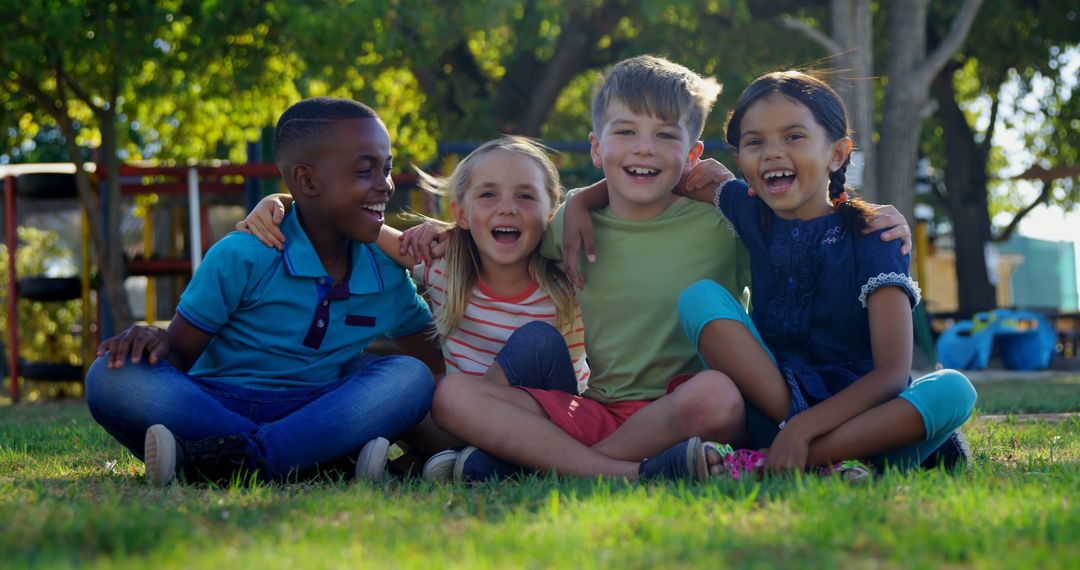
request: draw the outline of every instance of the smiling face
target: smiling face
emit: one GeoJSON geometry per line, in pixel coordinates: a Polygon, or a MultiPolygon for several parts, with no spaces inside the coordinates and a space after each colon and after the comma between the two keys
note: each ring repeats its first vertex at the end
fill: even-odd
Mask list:
{"type": "Polygon", "coordinates": [[[461,202],[455,200],[451,205],[458,226],[469,231],[479,251],[481,276],[487,281],[492,281],[488,276],[495,272],[514,271],[527,271],[529,257],[538,247],[554,207],[545,185],[545,176],[538,164],[531,158],[510,150],[496,149],[475,158],[461,202]]]}
{"type": "Polygon", "coordinates": [[[317,193],[305,197],[301,206],[305,216],[305,231],[315,240],[317,234],[332,239],[346,238],[368,243],[376,241],[384,220],[384,213],[394,189],[391,177],[392,159],[389,134],[380,119],[374,118],[336,120],[328,129],[317,153],[312,153],[308,183],[317,193]]]}
{"type": "Polygon", "coordinates": [[[830,140],[825,130],[817,121],[808,107],[784,94],[773,93],[758,100],[750,105],[741,119],[741,133],[736,157],[740,168],[756,194],[781,218],[808,220],[828,214],[833,209],[826,199],[830,173],[842,165],[851,149],[851,140],[845,137],[835,141],[830,140]]]}
{"type": "Polygon", "coordinates": [[[622,101],[614,100],[609,104],[601,133],[590,133],[591,153],[594,165],[603,169],[608,186],[611,211],[619,217],[634,220],[650,219],[662,213],[677,197],[671,193],[692,160],[701,154],[701,143],[693,141],[682,121],[672,122],[651,116],[634,113],[622,101]]]}

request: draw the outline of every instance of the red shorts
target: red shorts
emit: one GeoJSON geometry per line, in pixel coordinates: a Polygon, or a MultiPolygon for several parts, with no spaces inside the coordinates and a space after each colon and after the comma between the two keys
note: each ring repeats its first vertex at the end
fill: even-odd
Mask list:
{"type": "MultiPolygon", "coordinates": [[[[518,387],[533,397],[553,423],[573,438],[585,445],[592,446],[608,437],[632,416],[655,400],[631,400],[615,402],[605,404],[592,399],[563,392],[532,388],[518,387]]],[[[668,394],[679,385],[689,379],[693,375],[679,375],[670,380],[667,387],[668,394]]]]}

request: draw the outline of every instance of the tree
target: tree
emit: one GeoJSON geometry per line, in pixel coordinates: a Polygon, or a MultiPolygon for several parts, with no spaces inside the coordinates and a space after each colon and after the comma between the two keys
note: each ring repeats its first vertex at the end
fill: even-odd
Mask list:
{"type": "Polygon", "coordinates": [[[119,149],[124,148],[121,138],[143,98],[160,102],[164,95],[194,106],[217,95],[237,96],[238,92],[230,88],[243,80],[263,75],[260,53],[269,47],[269,7],[259,2],[215,2],[131,0],[107,0],[19,2],[4,0],[0,7],[9,17],[0,20],[0,35],[6,39],[0,54],[0,100],[6,116],[17,115],[21,121],[28,116],[36,123],[55,126],[61,132],[68,155],[75,166],[81,206],[88,212],[94,252],[115,327],[124,327],[132,321],[124,286],[125,264],[120,238],[119,149]],[[107,204],[105,225],[94,196],[91,180],[83,165],[81,143],[100,142],[106,187],[103,198],[107,204]]]}
{"type": "MultiPolygon", "coordinates": [[[[1080,108],[1074,79],[1070,84],[1063,75],[1068,45],[1076,45],[1080,37],[1075,6],[1063,1],[1043,1],[995,0],[992,8],[983,11],[959,58],[952,59],[934,79],[932,92],[937,105],[936,115],[941,145],[928,145],[944,165],[944,188],[937,187],[935,194],[952,223],[955,246],[959,309],[964,315],[996,307],[995,286],[990,282],[983,251],[989,243],[1006,240],[1026,214],[1038,205],[1054,202],[1067,206],[1076,204],[1080,191],[1074,181],[1055,175],[1052,168],[1067,176],[1066,166],[1077,166],[1080,143],[1077,126],[1080,108]],[[1039,79],[1051,82],[1039,109],[1023,121],[1037,125],[1027,136],[1035,168],[1030,177],[1043,180],[1040,195],[1027,204],[1012,203],[1012,220],[996,235],[991,225],[991,171],[1004,165],[995,164],[993,137],[1001,122],[1001,87],[1010,80],[1029,93],[1039,79]],[[987,126],[980,131],[975,125],[976,114],[964,109],[966,103],[981,97],[990,101],[987,126]]],[[[939,35],[947,14],[937,13],[930,23],[930,36],[939,35]]],[[[1014,123],[1012,130],[1023,131],[1026,125],[1014,123]]]]}

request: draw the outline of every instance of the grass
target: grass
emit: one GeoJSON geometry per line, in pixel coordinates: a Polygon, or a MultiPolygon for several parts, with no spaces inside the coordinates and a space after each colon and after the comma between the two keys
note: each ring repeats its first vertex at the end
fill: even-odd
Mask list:
{"type": "Polygon", "coordinates": [[[1080,567],[1080,419],[1074,416],[1057,421],[1029,420],[1019,416],[989,422],[977,416],[1021,410],[1076,411],[1076,379],[1059,382],[980,385],[980,410],[964,429],[976,453],[972,471],[955,475],[937,470],[886,474],[867,485],[849,486],[833,480],[785,477],[754,483],[724,481],[639,485],[618,481],[533,477],[518,483],[474,487],[405,482],[380,487],[330,480],[287,485],[177,486],[154,490],[141,481],[142,466],[91,420],[82,403],[0,407],[0,567],[310,567],[493,568],[516,567],[640,568],[741,567],[1049,567],[1080,567]]]}

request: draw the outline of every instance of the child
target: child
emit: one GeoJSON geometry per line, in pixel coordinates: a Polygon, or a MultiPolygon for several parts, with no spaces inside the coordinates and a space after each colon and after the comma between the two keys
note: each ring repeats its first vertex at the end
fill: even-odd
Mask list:
{"type": "Polygon", "coordinates": [[[225,480],[244,470],[275,481],[360,451],[356,467],[357,476],[381,476],[386,462],[387,440],[413,427],[427,414],[434,386],[432,374],[422,362],[407,356],[376,357],[359,351],[383,333],[409,344],[418,352],[434,351],[426,337],[431,315],[403,269],[372,246],[383,224],[383,212],[392,194],[390,136],[376,113],[363,104],[345,99],[313,98],[292,105],[279,119],[275,134],[276,162],[298,206],[282,223],[289,244],[281,251],[266,249],[252,236],[233,232],[211,247],[183,294],[168,331],[137,326],[102,342],[86,380],[87,402],[95,419],[146,464],[146,476],[153,484],[166,485],[177,477],[225,480]]]}
{"type": "MultiPolygon", "coordinates": [[[[470,480],[502,476],[518,471],[515,465],[570,474],[636,477],[704,477],[716,454],[707,455],[702,438],[728,440],[741,436],[743,403],[732,383],[717,372],[701,371],[693,348],[684,340],[674,318],[677,293],[695,280],[711,277],[738,291],[746,284],[745,255],[732,235],[708,206],[672,195],[671,190],[702,149],[697,139],[720,86],[672,62],[648,56],[623,61],[610,71],[593,100],[594,131],[590,136],[594,164],[604,169],[611,195],[611,207],[597,214],[597,242],[612,252],[585,269],[591,286],[578,292],[592,374],[584,396],[532,388],[521,389],[448,377],[439,384],[432,414],[438,425],[474,446],[458,454],[452,471],[455,479],[470,480]],[[671,244],[695,240],[710,237],[720,252],[687,251],[685,255],[670,255],[671,244]],[[665,391],[669,378],[684,373],[698,374],[668,395],[665,391]]],[[[562,217],[557,213],[541,246],[545,255],[559,258],[562,217]]]]}
{"type": "MultiPolygon", "coordinates": [[[[724,183],[715,193],[716,206],[734,226],[751,253],[753,320],[723,286],[709,281],[696,282],[679,296],[679,318],[685,331],[709,367],[723,373],[734,382],[745,400],[769,420],[751,424],[751,439],[767,449],[764,468],[782,470],[832,466],[832,471],[840,471],[839,459],[870,458],[873,464],[916,465],[941,446],[971,413],[976,395],[968,380],[957,371],[941,370],[911,383],[909,376],[913,342],[911,309],[920,299],[919,287],[908,275],[909,258],[871,234],[862,234],[870,210],[864,202],[851,198],[843,185],[852,147],[842,101],[828,85],[806,74],[790,70],[758,77],[742,94],[727,126],[727,141],[736,148],[736,159],[750,186],[737,182],[724,183]]],[[[695,169],[686,182],[689,188],[707,187],[708,169],[695,169]]]]}
{"type": "MultiPolygon", "coordinates": [[[[442,180],[420,173],[422,186],[429,191],[450,196],[455,223],[441,226],[450,231],[446,256],[430,264],[420,262],[399,243],[401,232],[384,225],[378,243],[385,253],[413,271],[414,278],[428,290],[448,374],[487,379],[506,385],[535,387],[577,394],[586,385],[589,373],[584,351],[583,326],[570,283],[554,262],[539,255],[540,238],[563,196],[557,170],[541,145],[522,137],[505,136],[480,146],[459,163],[449,179],[442,180]]],[[[269,195],[237,228],[257,235],[268,245],[276,247],[283,243],[276,216],[284,212],[291,199],[288,195],[269,195]]],[[[428,462],[425,472],[429,478],[442,478],[450,453],[428,462]]]]}

